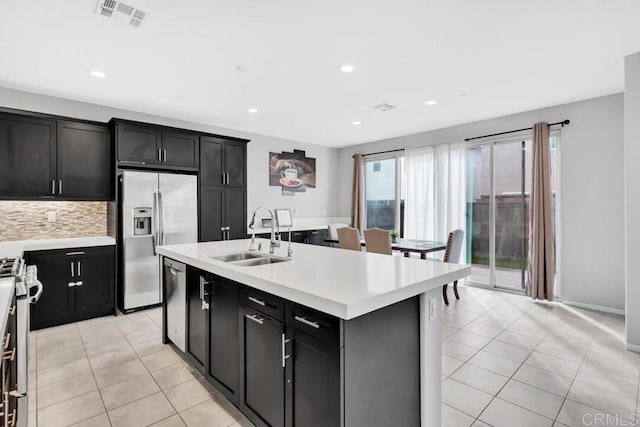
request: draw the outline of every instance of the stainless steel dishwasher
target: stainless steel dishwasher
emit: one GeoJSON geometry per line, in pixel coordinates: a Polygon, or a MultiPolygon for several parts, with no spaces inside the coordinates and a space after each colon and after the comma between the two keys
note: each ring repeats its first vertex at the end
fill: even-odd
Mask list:
{"type": "Polygon", "coordinates": [[[164,277],[166,285],[167,317],[167,336],[174,344],[184,352],[186,349],[186,286],[186,265],[170,259],[165,258],[164,263],[164,277]]]}

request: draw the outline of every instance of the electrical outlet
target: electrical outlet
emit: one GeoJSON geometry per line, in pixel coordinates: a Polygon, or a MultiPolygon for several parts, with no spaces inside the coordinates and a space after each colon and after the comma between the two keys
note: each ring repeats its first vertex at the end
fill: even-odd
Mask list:
{"type": "Polygon", "coordinates": [[[57,212],[55,211],[47,211],[47,214],[48,222],[53,223],[55,223],[57,219],[57,212]]]}
{"type": "Polygon", "coordinates": [[[296,217],[298,216],[299,212],[300,211],[296,208],[294,208],[293,211],[293,216],[296,217]]]}
{"type": "Polygon", "coordinates": [[[435,299],[430,299],[429,302],[429,321],[432,321],[437,319],[437,300],[435,299]]]}

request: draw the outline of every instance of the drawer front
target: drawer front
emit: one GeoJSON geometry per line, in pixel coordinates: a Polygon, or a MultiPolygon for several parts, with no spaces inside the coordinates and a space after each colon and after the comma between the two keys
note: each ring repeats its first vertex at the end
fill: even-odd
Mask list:
{"type": "Polygon", "coordinates": [[[278,297],[258,290],[250,287],[242,286],[240,294],[240,303],[272,317],[280,321],[284,321],[284,313],[285,305],[284,300],[278,297]]]}
{"type": "Polygon", "coordinates": [[[328,343],[338,345],[340,344],[340,319],[299,304],[287,301],[286,306],[286,314],[285,321],[287,325],[293,327],[328,343]]]}

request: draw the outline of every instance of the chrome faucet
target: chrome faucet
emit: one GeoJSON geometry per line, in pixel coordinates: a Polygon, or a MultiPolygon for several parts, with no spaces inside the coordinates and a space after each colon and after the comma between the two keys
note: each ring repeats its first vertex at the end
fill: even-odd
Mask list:
{"type": "Polygon", "coordinates": [[[269,253],[273,255],[275,248],[280,247],[280,242],[276,240],[275,233],[275,225],[276,219],[273,210],[265,206],[261,206],[256,209],[253,214],[250,222],[248,226],[252,231],[252,236],[249,251],[255,251],[260,249],[260,245],[256,246],[254,226],[257,213],[262,210],[266,210],[269,214],[271,218],[271,235],[270,248],[269,253]]]}

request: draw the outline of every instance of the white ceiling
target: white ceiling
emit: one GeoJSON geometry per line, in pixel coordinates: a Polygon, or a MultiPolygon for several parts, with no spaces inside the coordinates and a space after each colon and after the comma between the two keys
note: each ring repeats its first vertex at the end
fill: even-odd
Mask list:
{"type": "Polygon", "coordinates": [[[640,50],[640,0],[441,0],[215,0],[125,0],[126,3],[150,13],[148,20],[140,30],[95,15],[96,0],[0,0],[0,86],[25,90],[175,118],[331,146],[342,146],[371,141],[623,91],[623,56],[640,50]],[[398,107],[383,113],[371,107],[384,101],[398,107]],[[99,81],[88,73],[95,68],[105,71],[107,78],[99,81]],[[342,64],[352,64],[356,70],[348,75],[339,71],[342,64]],[[426,107],[424,101],[438,99],[437,106],[426,107]],[[249,107],[259,108],[259,114],[248,114],[249,107]],[[236,66],[245,65],[247,72],[238,72],[236,66]]]}

